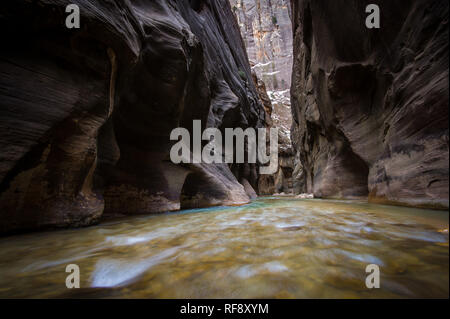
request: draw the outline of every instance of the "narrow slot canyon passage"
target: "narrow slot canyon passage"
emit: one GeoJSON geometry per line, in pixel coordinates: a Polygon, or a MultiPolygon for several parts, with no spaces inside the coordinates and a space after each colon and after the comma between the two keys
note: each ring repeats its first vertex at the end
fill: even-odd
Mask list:
{"type": "Polygon", "coordinates": [[[289,1],[252,1],[232,0],[230,2],[238,23],[244,41],[252,71],[253,78],[267,115],[266,126],[278,129],[279,157],[278,171],[272,176],[264,176],[260,177],[259,193],[267,195],[278,194],[299,194],[300,189],[294,189],[295,179],[293,175],[295,164],[295,155],[291,140],[291,132],[292,120],[290,95],[293,61],[293,41],[291,17],[291,11],[289,1]]]}
{"type": "Polygon", "coordinates": [[[68,0],[27,1],[17,0],[0,5],[0,33],[8,46],[0,50],[0,292],[0,298],[72,298],[263,299],[449,298],[448,2],[443,0],[360,0],[149,0],[69,1],[80,8],[80,28],[66,27],[68,0]],[[251,151],[261,146],[259,132],[265,133],[266,158],[274,144],[269,132],[276,129],[276,170],[265,175],[260,152],[252,163],[251,151]],[[374,1],[381,12],[381,28],[368,28],[366,7],[374,1]],[[67,265],[79,268],[78,289],[67,286],[67,265]],[[368,287],[368,266],[378,269],[379,287],[368,287]],[[232,131],[232,159],[226,158],[226,133],[232,131]],[[217,142],[222,153],[210,150],[217,142]],[[206,162],[205,154],[216,159],[206,162]]]}

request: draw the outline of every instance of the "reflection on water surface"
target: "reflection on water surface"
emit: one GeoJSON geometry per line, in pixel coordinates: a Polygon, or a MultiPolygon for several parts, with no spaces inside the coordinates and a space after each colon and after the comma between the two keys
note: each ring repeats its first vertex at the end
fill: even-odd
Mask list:
{"type": "Polygon", "coordinates": [[[224,207],[184,211],[180,213],[131,218],[88,228],[0,238],[0,297],[81,297],[170,298],[342,298],[449,297],[448,212],[375,205],[352,201],[306,200],[266,197],[242,207],[224,207]],[[65,285],[65,266],[72,263],[81,266],[81,289],[67,289],[65,285]],[[365,267],[369,264],[379,264],[381,272],[381,289],[367,289],[365,285],[365,267]]]}

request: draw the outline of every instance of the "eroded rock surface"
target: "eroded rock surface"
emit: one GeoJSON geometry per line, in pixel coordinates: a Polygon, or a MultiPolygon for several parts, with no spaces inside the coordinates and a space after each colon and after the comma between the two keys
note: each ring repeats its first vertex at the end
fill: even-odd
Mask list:
{"type": "Polygon", "coordinates": [[[289,103],[284,96],[280,102],[270,98],[264,82],[259,79],[255,71],[252,71],[253,80],[257,88],[257,91],[266,114],[265,120],[267,144],[265,148],[270,149],[270,141],[269,130],[272,128],[278,128],[278,168],[277,173],[265,175],[260,175],[258,179],[258,191],[260,195],[270,195],[278,193],[294,193],[292,175],[294,167],[294,155],[290,137],[290,133],[287,127],[291,117],[290,110],[282,105],[284,103],[289,103]]]}
{"type": "Polygon", "coordinates": [[[294,172],[296,179],[294,187],[301,192],[314,193],[315,197],[338,198],[368,198],[373,202],[437,208],[448,208],[449,139],[448,122],[448,1],[397,1],[387,0],[355,1],[293,0],[294,66],[292,81],[292,112],[294,121],[291,136],[297,153],[294,172]],[[372,2],[380,6],[381,13],[381,29],[368,29],[365,25],[365,7],[372,2]]]}
{"type": "Polygon", "coordinates": [[[290,17],[290,3],[286,0],[276,0],[272,1],[260,0],[230,0],[231,5],[237,19],[250,61],[254,75],[254,79],[262,102],[268,115],[266,122],[267,127],[276,127],[279,131],[279,168],[276,174],[270,175],[263,175],[259,177],[258,189],[260,194],[265,195],[277,193],[292,193],[292,182],[291,178],[293,167],[285,167],[293,162],[293,156],[290,134],[292,118],[290,107],[290,88],[292,69],[292,29],[290,17]]]}
{"type": "Polygon", "coordinates": [[[254,63],[253,68],[259,77],[266,85],[269,91],[285,90],[290,88],[292,69],[292,36],[290,14],[290,4],[288,0],[230,0],[231,5],[237,19],[247,50],[249,58],[254,63]]]}
{"type": "Polygon", "coordinates": [[[0,143],[2,150],[0,157],[0,233],[51,227],[83,226],[94,223],[104,216],[161,212],[187,207],[202,207],[214,205],[246,203],[254,195],[258,177],[256,165],[235,165],[232,173],[227,165],[173,165],[169,157],[171,129],[182,126],[192,131],[192,119],[202,120],[203,127],[264,127],[265,113],[252,80],[247,54],[229,3],[225,0],[208,1],[194,0],[189,1],[141,0],[130,1],[108,0],[45,0],[33,1],[18,0],[2,4],[0,31],[5,44],[0,53],[0,143]],[[70,3],[79,5],[81,12],[81,29],[67,29],[65,7],[70,3]]]}

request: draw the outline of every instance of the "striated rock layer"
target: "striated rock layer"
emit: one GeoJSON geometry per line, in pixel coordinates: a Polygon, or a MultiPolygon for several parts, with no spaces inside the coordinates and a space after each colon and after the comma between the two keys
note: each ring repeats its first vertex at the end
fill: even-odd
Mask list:
{"type": "Polygon", "coordinates": [[[448,208],[449,144],[448,121],[448,2],[443,0],[414,0],[409,1],[375,0],[365,1],[357,0],[293,0],[294,64],[291,93],[293,118],[292,139],[297,153],[294,172],[295,186],[299,191],[313,193],[316,197],[331,198],[350,198],[367,197],[373,202],[436,208],[448,208]],[[371,3],[379,4],[381,12],[381,29],[368,29],[365,25],[365,7],[371,3]]]}
{"type": "Polygon", "coordinates": [[[229,3],[225,0],[205,1],[127,0],[41,0],[35,1],[15,0],[1,5],[0,32],[5,44],[0,53],[0,212],[0,233],[54,227],[82,226],[94,223],[104,216],[161,212],[183,208],[247,203],[256,192],[258,176],[256,165],[234,165],[231,170],[227,165],[173,164],[168,156],[172,143],[168,137],[172,129],[181,126],[192,130],[192,119],[202,120],[203,127],[264,127],[265,113],[252,80],[247,54],[229,3]],[[71,3],[78,4],[81,11],[81,29],[67,29],[65,7],[71,3]]]}
{"type": "Polygon", "coordinates": [[[290,137],[290,131],[292,119],[289,88],[291,84],[293,43],[290,0],[230,0],[234,12],[243,37],[252,68],[260,82],[264,83],[266,89],[265,93],[271,101],[272,107],[270,114],[272,121],[272,126],[278,128],[280,133],[279,141],[282,145],[280,151],[282,153],[291,148],[290,137]]]}
{"type": "Polygon", "coordinates": [[[290,89],[292,68],[292,35],[290,15],[290,5],[289,0],[230,0],[231,4],[240,28],[250,60],[255,63],[253,67],[258,76],[266,85],[269,91],[290,89]]]}
{"type": "MultiPolygon", "coordinates": [[[[266,113],[265,122],[266,129],[267,149],[270,149],[270,139],[269,130],[274,127],[278,129],[278,170],[274,174],[268,175],[260,175],[258,179],[258,193],[261,195],[270,195],[278,193],[293,193],[293,182],[292,177],[293,167],[293,156],[294,156],[289,133],[286,126],[292,116],[287,114],[288,110],[275,102],[274,104],[269,96],[264,82],[259,79],[255,71],[252,74],[254,83],[255,83],[259,97],[266,113]]],[[[286,101],[281,102],[286,103],[286,101]]]]}
{"type": "Polygon", "coordinates": [[[290,4],[288,0],[229,0],[238,22],[251,64],[254,75],[254,80],[258,89],[263,104],[268,115],[267,127],[276,127],[279,131],[279,168],[276,174],[270,175],[263,175],[259,177],[258,189],[260,194],[265,195],[277,193],[292,193],[293,154],[290,138],[291,121],[292,117],[290,107],[290,95],[289,91],[292,71],[292,31],[290,15],[290,4]]]}

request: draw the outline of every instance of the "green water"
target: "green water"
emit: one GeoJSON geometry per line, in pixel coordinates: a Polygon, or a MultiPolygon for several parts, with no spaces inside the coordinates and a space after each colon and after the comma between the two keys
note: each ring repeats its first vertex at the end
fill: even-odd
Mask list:
{"type": "Polygon", "coordinates": [[[130,218],[83,229],[30,234],[0,239],[0,297],[45,298],[49,297],[128,298],[384,298],[449,297],[449,259],[448,212],[435,211],[376,205],[352,201],[307,200],[267,197],[242,207],[224,207],[184,211],[179,213],[130,218]],[[65,266],[76,263],[80,268],[81,289],[67,289],[65,266]],[[365,269],[368,264],[380,265],[380,289],[368,289],[365,284],[366,274],[365,269]]]}

